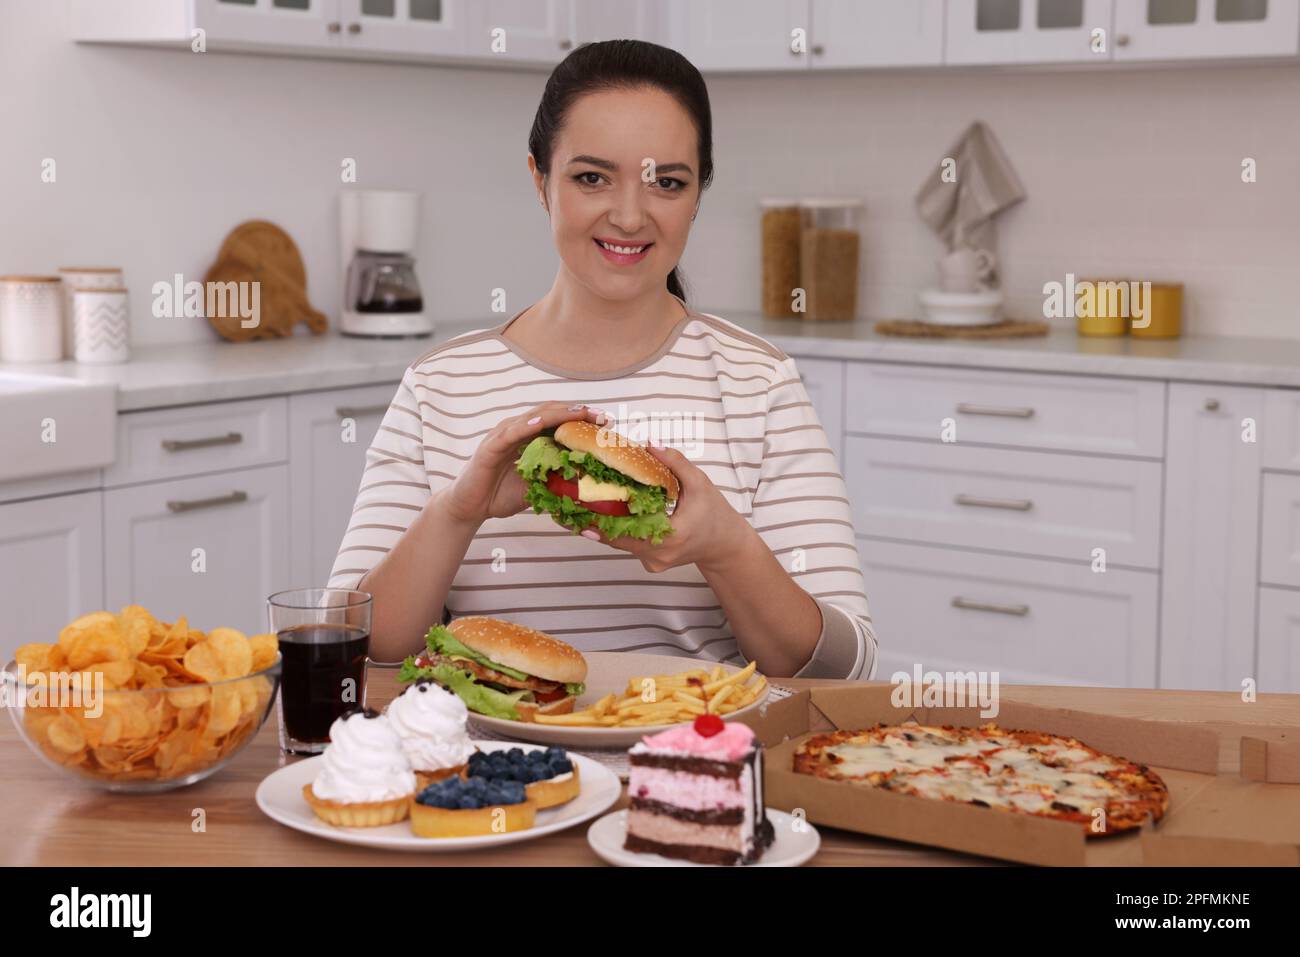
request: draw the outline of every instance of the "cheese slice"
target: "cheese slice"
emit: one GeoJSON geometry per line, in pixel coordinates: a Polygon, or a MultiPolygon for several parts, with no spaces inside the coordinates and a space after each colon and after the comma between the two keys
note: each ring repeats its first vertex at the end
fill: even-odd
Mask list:
{"type": "Polygon", "coordinates": [[[579,476],[578,485],[579,498],[584,501],[628,501],[630,497],[630,489],[626,486],[613,483],[602,483],[585,474],[579,476]]]}

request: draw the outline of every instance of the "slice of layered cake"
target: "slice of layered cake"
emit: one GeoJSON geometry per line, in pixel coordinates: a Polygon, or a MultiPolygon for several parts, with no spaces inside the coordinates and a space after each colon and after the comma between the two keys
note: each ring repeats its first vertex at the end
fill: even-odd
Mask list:
{"type": "Polygon", "coordinates": [[[625,849],[710,864],[754,863],[772,842],[775,835],[764,809],[762,749],[750,727],[737,722],[725,723],[715,715],[702,715],[690,726],[680,726],[643,739],[630,749],[629,805],[625,849]]]}

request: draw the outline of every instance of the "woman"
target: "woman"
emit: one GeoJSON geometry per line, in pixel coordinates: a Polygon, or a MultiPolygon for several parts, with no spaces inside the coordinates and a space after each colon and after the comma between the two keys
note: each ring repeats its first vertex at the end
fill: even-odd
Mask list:
{"type": "Polygon", "coordinates": [[[568,56],[549,77],[530,135],[528,164],[562,262],[550,292],[500,326],[463,335],[436,346],[409,367],[369,451],[352,519],[332,571],[330,586],[359,588],[375,595],[371,655],[393,661],[419,650],[430,624],[473,613],[503,617],[565,639],[583,651],[632,650],[716,660],[754,660],[765,675],[867,678],[874,673],[876,650],[843,480],[792,359],[763,339],[688,307],[676,267],[712,171],[711,116],[704,79],[680,53],[643,41],[619,40],[583,45],[568,56]],[[690,455],[669,447],[653,449],[682,485],[670,533],[658,546],[625,537],[610,541],[591,528],[579,536],[523,506],[524,486],[513,465],[523,444],[565,421],[583,419],[627,432],[608,414],[620,409],[655,435],[655,421],[675,423],[690,455]]]}

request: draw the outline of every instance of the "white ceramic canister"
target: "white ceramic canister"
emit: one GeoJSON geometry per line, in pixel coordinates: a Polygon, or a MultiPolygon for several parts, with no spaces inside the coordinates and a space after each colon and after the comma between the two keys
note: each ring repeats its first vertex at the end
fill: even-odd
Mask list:
{"type": "Polygon", "coordinates": [[[123,288],[75,290],[73,300],[74,358],[78,363],[118,363],[129,361],[129,315],[127,290],[123,288]]]}
{"type": "Polygon", "coordinates": [[[64,357],[71,358],[75,355],[75,333],[73,327],[73,297],[76,289],[117,289],[125,286],[123,270],[117,267],[60,267],[58,271],[63,279],[63,300],[62,321],[64,357]]]}
{"type": "Polygon", "coordinates": [[[0,276],[0,361],[15,362],[58,362],[63,356],[61,317],[61,281],[58,276],[0,276]]]}

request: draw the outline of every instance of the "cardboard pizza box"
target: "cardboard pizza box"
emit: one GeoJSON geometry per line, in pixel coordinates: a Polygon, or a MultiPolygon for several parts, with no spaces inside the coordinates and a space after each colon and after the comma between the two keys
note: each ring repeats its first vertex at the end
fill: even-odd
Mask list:
{"type": "MultiPolygon", "coordinates": [[[[802,812],[810,822],[889,838],[1022,863],[1069,866],[1144,864],[1144,836],[1153,826],[1118,835],[1090,838],[1078,824],[962,804],[928,800],[795,773],[792,769],[796,747],[814,732],[904,723],[977,727],[994,720],[1000,727],[1068,735],[1102,751],[1148,765],[1164,779],[1171,796],[1165,824],[1193,807],[1199,796],[1218,781],[1220,742],[1216,729],[1195,723],[1125,718],[1071,709],[1045,707],[1014,701],[1014,692],[1003,692],[996,717],[985,717],[974,707],[896,706],[890,684],[811,689],[771,704],[744,718],[767,748],[764,779],[767,804],[794,813],[802,812]]],[[[1257,793],[1237,793],[1229,789],[1212,791],[1214,801],[1247,801],[1265,830],[1275,814],[1271,796],[1261,803],[1257,793]]],[[[1260,781],[1268,789],[1284,788],[1285,796],[1300,805],[1300,788],[1260,781]]],[[[1272,765],[1290,774],[1290,752],[1277,751],[1272,765]]],[[[1210,812],[1197,810],[1181,819],[1201,827],[1210,812]]],[[[1255,744],[1242,753],[1254,753],[1255,744]]]]}
{"type": "Polygon", "coordinates": [[[1253,728],[1240,739],[1240,774],[1219,775],[1190,802],[1169,815],[1160,827],[1142,834],[1143,862],[1152,866],[1300,866],[1300,728],[1273,728],[1253,728]]]}

